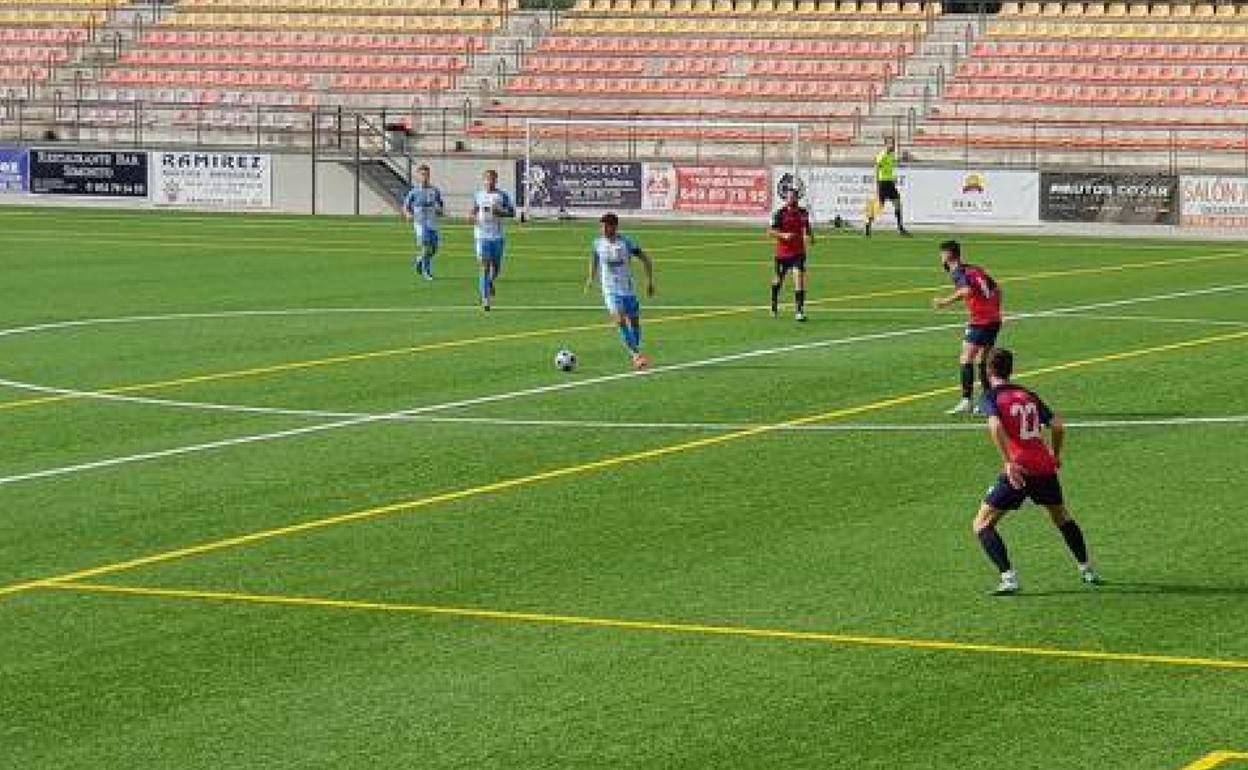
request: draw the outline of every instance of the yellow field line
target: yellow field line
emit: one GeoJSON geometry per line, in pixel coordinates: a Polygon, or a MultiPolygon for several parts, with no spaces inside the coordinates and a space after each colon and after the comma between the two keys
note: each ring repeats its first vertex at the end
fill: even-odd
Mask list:
{"type": "MultiPolygon", "coordinates": [[[[360,353],[339,355],[249,368],[105,388],[94,392],[98,394],[120,395],[288,372],[332,365],[474,346],[487,343],[546,337],[602,329],[607,324],[595,323],[497,334],[360,353]]],[[[1096,267],[1049,271],[1012,277],[1001,282],[1007,284],[1027,281],[1100,274],[1228,259],[1248,255],[1248,251],[1234,251],[1209,255],[1096,267]]],[[[811,300],[808,305],[836,304],[860,300],[890,298],[938,291],[942,287],[924,286],[875,291],[811,300]]],[[[650,325],[745,314],[762,310],[762,306],[748,306],[657,317],[648,321],[650,325]]],[[[0,412],[81,399],[86,396],[74,394],[59,394],[17,400],[0,403],[0,412]]]]}
{"type": "MultiPolygon", "coordinates": [[[[838,419],[882,410],[958,391],[960,386],[945,386],[795,418],[785,421],[614,456],[410,500],[402,501],[208,542],[34,581],[0,587],[0,596],[12,594],[51,584],[83,580],[282,537],[403,512],[407,512],[606,469],[669,456],[727,443],[791,427],[838,419]]],[[[1170,351],[1188,349],[1229,341],[1248,338],[1248,330],[1244,330],[1077,360],[1040,368],[1021,374],[1021,378],[1032,377],[1105,363],[1132,359],[1170,351]]]]}
{"type": "MultiPolygon", "coordinates": [[[[604,328],[604,322],[503,333],[360,353],[336,355],[317,359],[312,359],[149,382],[111,387],[97,392],[104,394],[115,395],[156,390],[327,366],[335,364],[355,362],[420,353],[460,348],[496,342],[543,337],[604,328]]],[[[81,399],[81,395],[61,394],[0,403],[0,411],[17,409],[44,404],[81,399]]],[[[721,310],[704,311],[651,319],[650,324],[689,320],[745,312],[737,308],[721,310]]]]}
{"type": "Polygon", "coordinates": [[[863,635],[668,621],[637,620],[437,605],[414,604],[160,588],[78,584],[50,584],[43,587],[72,592],[242,603],[259,605],[432,615],[472,619],[689,635],[744,638],[930,651],[939,651],[1024,656],[1083,661],[1238,670],[1248,671],[1248,660],[1208,658],[1141,653],[1131,653],[863,635]]]}
{"type": "Polygon", "coordinates": [[[1183,767],[1179,770],[1211,770],[1233,761],[1248,760],[1248,753],[1229,751],[1214,751],[1213,752],[1190,764],[1183,767]]]}

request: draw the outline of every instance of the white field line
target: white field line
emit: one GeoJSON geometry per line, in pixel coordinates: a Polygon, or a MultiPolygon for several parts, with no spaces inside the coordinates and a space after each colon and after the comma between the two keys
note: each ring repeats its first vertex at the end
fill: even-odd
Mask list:
{"type": "MultiPolygon", "coordinates": [[[[73,209],[83,222],[132,224],[137,221],[190,225],[207,225],[214,229],[233,230],[273,230],[284,229],[307,230],[314,219],[293,215],[283,216],[249,215],[242,217],[205,216],[186,213],[162,212],[159,217],[139,215],[117,215],[73,209]]],[[[1167,238],[1155,236],[1113,236],[1100,239],[1086,239],[1059,234],[1030,236],[1017,234],[988,232],[969,234],[965,237],[987,244],[1034,245],[1062,248],[1077,246],[1101,247],[1112,242],[1154,241],[1130,245],[1134,249],[1163,250],[1191,248],[1202,241],[1180,241],[1166,242],[1167,238]]],[[[746,232],[767,227],[765,219],[760,218],[757,223],[744,223],[725,226],[691,219],[684,228],[655,226],[653,220],[639,222],[638,231],[646,234],[699,235],[710,237],[739,235],[746,232]]],[[[333,225],[337,228],[363,231],[372,230],[387,230],[406,225],[397,217],[389,218],[379,216],[357,219],[337,218],[333,225]]],[[[597,226],[592,218],[567,222],[543,222],[539,220],[513,226],[512,233],[569,231],[576,224],[591,230],[597,226]]],[[[6,208],[0,209],[0,218],[46,218],[46,209],[6,208]]],[[[451,220],[440,223],[440,228],[447,231],[468,231],[473,225],[451,220]]],[[[1235,242],[1212,239],[1203,243],[1231,246],[1235,242]]],[[[936,233],[935,226],[920,226],[920,234],[936,233]]],[[[54,233],[62,238],[65,234],[64,230],[54,233]]]]}
{"type": "MultiPolygon", "coordinates": [[[[480,304],[439,306],[355,308],[339,307],[271,309],[191,312],[66,320],[0,329],[0,338],[73,328],[141,323],[259,317],[312,316],[342,314],[406,314],[419,315],[449,313],[481,313],[480,304]]],[[[931,310],[921,307],[861,307],[809,307],[807,313],[833,314],[931,314],[931,310]]],[[[766,310],[768,306],[761,304],[646,304],[645,310],[667,311],[766,310]]],[[[601,303],[502,306],[494,308],[494,313],[534,312],[604,311],[601,303]]]]}
{"type": "MultiPolygon", "coordinates": [[[[408,420],[433,413],[563,391],[639,377],[647,377],[771,355],[906,337],[959,328],[964,325],[960,322],[912,328],[752,350],[658,367],[643,373],[627,372],[435,404],[378,414],[361,413],[324,423],[112,458],[0,478],[0,485],[213,450],[295,437],[371,423],[408,420]]],[[[0,385],[38,392],[101,400],[207,410],[313,417],[321,418],[331,413],[264,407],[256,407],[181,401],[56,388],[0,379],[0,385]]],[[[1248,288],[1248,284],[1233,284],[1020,314],[1009,319],[1030,319],[1060,316],[1103,308],[1118,307],[1229,292],[1248,288]]]]}

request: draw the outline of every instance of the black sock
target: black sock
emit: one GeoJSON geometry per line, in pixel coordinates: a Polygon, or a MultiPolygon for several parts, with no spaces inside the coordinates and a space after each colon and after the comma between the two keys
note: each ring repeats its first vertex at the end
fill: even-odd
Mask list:
{"type": "Polygon", "coordinates": [[[999,572],[1004,573],[1012,570],[1006,546],[995,527],[987,527],[976,532],[984,550],[999,572]]]}
{"type": "Polygon", "coordinates": [[[777,283],[771,285],[771,306],[774,310],[778,305],[778,301],[781,285],[777,283]]]}
{"type": "Polygon", "coordinates": [[[806,290],[796,290],[794,295],[795,297],[795,303],[797,312],[803,312],[806,295],[806,290]]]}
{"type": "Polygon", "coordinates": [[[1088,561],[1088,554],[1084,536],[1080,527],[1074,520],[1068,520],[1059,527],[1061,533],[1068,547],[1075,558],[1081,564],[1086,564],[1088,561]]]}
{"type": "Polygon", "coordinates": [[[966,363],[961,365],[960,373],[961,377],[962,397],[968,399],[972,398],[974,385],[974,369],[973,364],[966,363]]]}
{"type": "Polygon", "coordinates": [[[902,209],[899,204],[894,206],[895,215],[899,231],[905,229],[903,221],[902,209]]]}
{"type": "Polygon", "coordinates": [[[978,365],[978,369],[979,379],[983,393],[986,394],[991,390],[991,384],[989,380],[986,362],[981,360],[978,365]]]}

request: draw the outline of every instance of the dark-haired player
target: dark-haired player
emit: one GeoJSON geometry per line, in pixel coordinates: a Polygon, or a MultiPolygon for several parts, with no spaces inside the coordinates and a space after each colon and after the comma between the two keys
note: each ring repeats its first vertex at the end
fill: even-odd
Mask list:
{"type": "Polygon", "coordinates": [[[495,293],[495,285],[502,266],[505,244],[502,219],[514,217],[516,212],[510,195],[498,187],[498,172],[490,168],[484,174],[484,187],[474,194],[470,219],[474,224],[474,236],[477,257],[481,270],[479,289],[483,310],[490,311],[495,293]]]}
{"type": "Polygon", "coordinates": [[[954,294],[933,300],[933,306],[939,310],[962,300],[965,304],[969,314],[960,357],[961,400],[946,413],[952,415],[963,415],[980,411],[972,405],[976,361],[983,391],[988,392],[989,382],[985,364],[993,349],[1002,326],[1002,293],[997,283],[983,268],[963,262],[959,242],[950,240],[939,244],[943,268],[948,272],[955,287],[954,294]]]}
{"type": "Polygon", "coordinates": [[[433,280],[432,261],[437,252],[440,241],[438,229],[438,218],[443,215],[445,207],[441,191],[431,183],[431,173],[429,165],[421,164],[418,168],[418,181],[408,192],[403,203],[403,216],[413,223],[417,252],[413,260],[413,265],[419,274],[427,280],[433,280]]]}
{"type": "Polygon", "coordinates": [[[641,371],[649,366],[649,359],[641,351],[641,311],[635,282],[630,263],[635,258],[640,261],[645,271],[647,296],[654,296],[655,285],[652,259],[634,240],[619,233],[619,219],[615,213],[606,213],[600,219],[601,235],[594,239],[591,250],[590,269],[585,288],[600,280],[605,307],[618,327],[622,340],[631,354],[634,368],[641,371]]]}
{"type": "Polygon", "coordinates": [[[997,530],[997,524],[1006,513],[1018,509],[1027,498],[1046,509],[1078,564],[1079,576],[1084,583],[1097,584],[1100,580],[1090,563],[1083,532],[1066,509],[1058,474],[1065,433],[1064,423],[1034,392],[1010,382],[1013,368],[1013,354],[1004,348],[993,351],[988,363],[991,388],[984,397],[983,410],[988,416],[988,428],[993,442],[1000,451],[1004,461],[1004,469],[988,492],[974,520],[973,529],[983,548],[1000,573],[1000,581],[994,595],[1009,595],[1019,591],[1018,577],[1010,562],[1006,546],[997,530]],[[1043,438],[1046,426],[1051,434],[1051,445],[1043,438]]]}
{"type": "Polygon", "coordinates": [[[785,197],[785,204],[774,213],[768,233],[775,241],[775,275],[771,282],[771,313],[773,317],[778,316],[778,299],[786,276],[789,272],[793,273],[795,308],[795,319],[801,323],[807,320],[804,310],[806,295],[806,244],[815,240],[808,211],[800,206],[798,190],[790,188],[785,197]]]}

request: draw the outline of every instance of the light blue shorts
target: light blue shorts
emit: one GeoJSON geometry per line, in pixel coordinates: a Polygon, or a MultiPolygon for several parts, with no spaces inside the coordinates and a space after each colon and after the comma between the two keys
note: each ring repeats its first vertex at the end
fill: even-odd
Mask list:
{"type": "Polygon", "coordinates": [[[638,317],[640,314],[640,305],[637,295],[622,295],[618,294],[604,293],[604,303],[609,313],[616,314],[622,314],[629,317],[638,317]]]}
{"type": "Polygon", "coordinates": [[[419,245],[432,251],[436,251],[440,244],[440,236],[439,232],[436,228],[428,227],[417,224],[414,227],[414,236],[416,241],[419,245]]]}
{"type": "Polygon", "coordinates": [[[479,261],[493,263],[496,267],[500,267],[503,259],[505,242],[503,239],[489,240],[482,240],[478,239],[476,242],[476,254],[479,261]]]}

